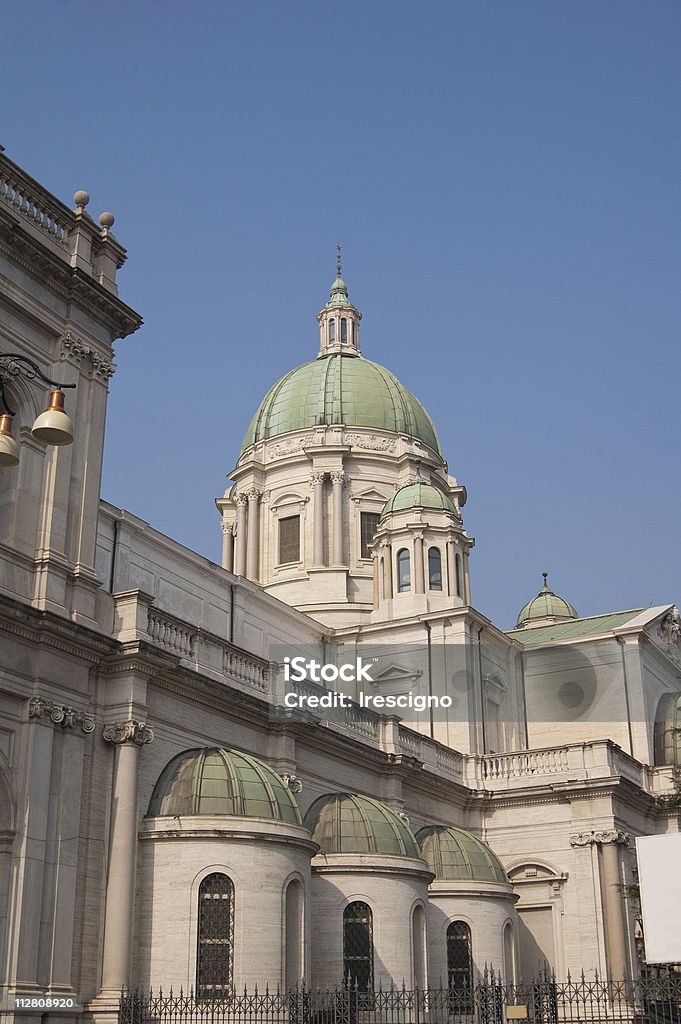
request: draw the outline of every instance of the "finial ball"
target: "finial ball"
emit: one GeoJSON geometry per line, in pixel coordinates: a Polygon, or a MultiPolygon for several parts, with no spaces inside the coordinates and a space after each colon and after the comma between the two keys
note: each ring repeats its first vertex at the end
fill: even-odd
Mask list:
{"type": "Polygon", "coordinates": [[[115,222],[115,216],[110,212],[106,211],[99,215],[99,222],[102,227],[108,229],[112,227],[115,222]]]}
{"type": "Polygon", "coordinates": [[[85,190],[79,190],[74,193],[73,200],[77,207],[83,208],[87,206],[90,201],[90,196],[85,190]]]}

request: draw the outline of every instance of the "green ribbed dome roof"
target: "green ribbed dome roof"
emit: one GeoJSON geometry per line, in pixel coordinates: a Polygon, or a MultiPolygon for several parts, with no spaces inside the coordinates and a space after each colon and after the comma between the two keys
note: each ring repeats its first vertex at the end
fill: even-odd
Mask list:
{"type": "Polygon", "coordinates": [[[546,618],[551,618],[563,620],[579,618],[579,614],[573,606],[563,598],[553,593],[547,582],[547,573],[544,573],[544,584],[538,595],[525,604],[519,613],[516,628],[524,624],[528,625],[534,620],[542,620],[546,618]]]}
{"type": "Polygon", "coordinates": [[[261,760],[234,748],[207,747],[190,749],[178,754],[166,765],[155,786],[150,800],[147,816],[229,815],[277,820],[296,825],[301,825],[301,816],[295,800],[279,775],[261,760]]]}
{"type": "Polygon", "coordinates": [[[497,857],[485,843],[468,831],[456,827],[435,825],[422,828],[416,836],[421,848],[421,855],[438,880],[455,880],[503,883],[508,884],[509,880],[503,866],[497,857]]]}
{"type": "Polygon", "coordinates": [[[388,501],[381,512],[381,519],[391,513],[416,508],[426,508],[447,511],[456,514],[456,509],[451,499],[436,487],[420,481],[402,486],[388,501]]]}
{"type": "Polygon", "coordinates": [[[429,415],[419,401],[389,370],[363,357],[333,354],[305,363],[289,372],[272,386],[261,403],[245,435],[242,451],[257,442],[299,429],[308,429],[319,425],[334,424],[381,429],[417,438],[440,454],[440,447],[436,432],[429,415]]]}
{"type": "Polygon", "coordinates": [[[305,816],[304,822],[324,854],[380,854],[421,859],[421,855],[416,839],[407,825],[389,808],[373,798],[345,793],[338,793],[321,796],[311,806],[305,816]]]}

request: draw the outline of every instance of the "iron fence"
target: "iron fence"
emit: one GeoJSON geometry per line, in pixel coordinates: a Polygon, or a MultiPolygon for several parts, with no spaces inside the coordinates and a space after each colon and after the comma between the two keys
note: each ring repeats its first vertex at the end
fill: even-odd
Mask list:
{"type": "Polygon", "coordinates": [[[300,986],[288,991],[267,989],[219,994],[219,998],[205,999],[193,992],[126,992],[121,997],[119,1024],[499,1024],[526,1020],[531,1024],[681,1024],[681,973],[674,972],[666,976],[625,981],[580,978],[561,982],[549,977],[507,986],[490,974],[470,989],[432,988],[417,989],[393,988],[364,991],[350,987],[322,990],[300,986]]]}

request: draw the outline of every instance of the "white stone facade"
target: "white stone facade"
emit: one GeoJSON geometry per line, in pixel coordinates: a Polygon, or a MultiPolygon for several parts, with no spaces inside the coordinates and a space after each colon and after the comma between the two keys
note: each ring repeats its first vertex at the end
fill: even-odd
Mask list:
{"type": "Polygon", "coordinates": [[[223,568],[189,551],[134,516],[100,500],[99,485],[107,391],[113,371],[112,342],[138,328],[141,318],[117,296],[116,272],[126,256],[107,224],[96,226],[81,203],[72,211],[0,153],[0,353],[20,352],[37,361],[50,377],[78,385],[66,400],[77,438],[70,448],[44,448],[29,433],[47,395],[19,375],[10,381],[21,465],[0,470],[0,956],[4,990],[78,994],[93,1013],[109,1013],[123,985],[193,985],[196,978],[196,891],[206,872],[222,869],[234,880],[234,984],[343,983],[343,903],[362,898],[374,909],[375,980],[438,983],[447,967],[443,928],[454,919],[470,923],[475,971],[493,963],[506,974],[528,972],[542,956],[559,972],[635,973],[634,907],[622,887],[633,880],[633,836],[677,830],[678,820],[661,799],[675,790],[670,702],[681,691],[678,616],[672,605],[636,611],[600,633],[534,644],[500,630],[472,606],[468,561],[471,545],[458,515],[466,497],[439,454],[410,435],[330,423],[258,442],[245,452],[233,474],[234,488],[218,501],[225,539],[223,568]],[[412,830],[434,823],[461,826],[490,844],[507,869],[513,888],[432,882],[424,864],[323,862],[306,829],[273,822],[183,820],[170,827],[144,819],[155,782],[171,758],[185,749],[228,745],[260,758],[288,781],[303,814],[317,797],[334,792],[363,793],[408,816],[412,830]],[[270,652],[285,645],[339,663],[358,652],[393,649],[375,686],[379,692],[452,696],[452,710],[444,714],[372,714],[304,723],[272,717],[270,652]],[[390,596],[376,575],[381,549],[407,543],[415,563],[432,543],[442,546],[445,587],[390,596]],[[398,488],[419,478],[450,497],[458,513],[401,512],[382,525],[369,557],[362,557],[360,512],[379,513],[398,488]],[[297,564],[279,563],[274,524],[292,510],[302,518],[302,552],[297,564]],[[451,565],[463,559],[459,594],[451,565]]]}

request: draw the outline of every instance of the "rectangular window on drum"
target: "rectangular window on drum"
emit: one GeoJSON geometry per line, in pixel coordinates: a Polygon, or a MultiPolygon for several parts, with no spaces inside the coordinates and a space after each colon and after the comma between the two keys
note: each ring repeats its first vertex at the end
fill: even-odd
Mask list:
{"type": "Polygon", "coordinates": [[[360,557],[364,559],[368,559],[372,557],[369,548],[378,527],[380,516],[378,513],[363,512],[360,515],[360,538],[361,544],[360,557]]]}
{"type": "Polygon", "coordinates": [[[297,562],[300,560],[300,515],[287,517],[279,520],[279,564],[283,564],[297,562]]]}

